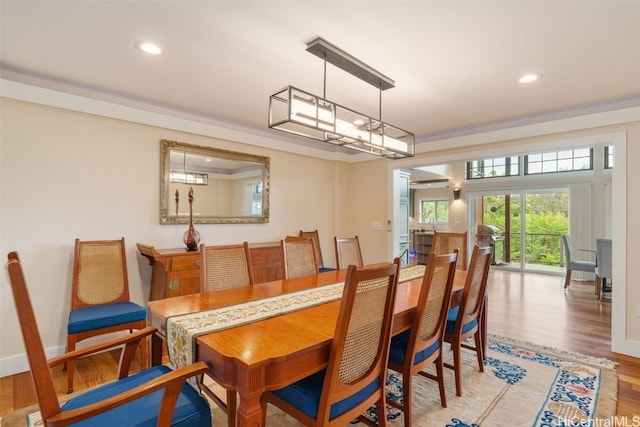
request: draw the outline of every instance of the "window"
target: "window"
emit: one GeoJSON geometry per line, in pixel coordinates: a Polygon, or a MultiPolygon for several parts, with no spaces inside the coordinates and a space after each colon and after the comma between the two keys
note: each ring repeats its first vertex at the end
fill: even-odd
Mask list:
{"type": "Polygon", "coordinates": [[[251,215],[260,215],[262,212],[262,182],[256,184],[252,184],[252,204],[251,215]]]}
{"type": "Polygon", "coordinates": [[[171,170],[170,173],[170,182],[197,185],[208,185],[208,174],[204,173],[193,172],[185,171],[187,172],[171,170]]]}
{"type": "Polygon", "coordinates": [[[262,205],[263,187],[261,182],[255,183],[249,183],[244,183],[244,198],[243,215],[262,215],[262,205]]]}
{"type": "Polygon", "coordinates": [[[479,179],[496,177],[515,176],[519,175],[519,156],[511,156],[513,157],[492,158],[480,160],[476,160],[466,163],[467,175],[467,179],[479,179]]]}
{"type": "Polygon", "coordinates": [[[613,149],[613,145],[608,145],[604,147],[604,168],[607,169],[612,169],[614,164],[613,149]]]}
{"type": "Polygon", "coordinates": [[[420,200],[420,222],[425,223],[448,223],[449,209],[449,200],[420,200]]]}
{"type": "Polygon", "coordinates": [[[572,149],[559,151],[540,153],[526,155],[524,159],[525,171],[525,175],[552,173],[585,170],[593,170],[593,150],[590,148],[583,148],[581,149],[572,149]]]}

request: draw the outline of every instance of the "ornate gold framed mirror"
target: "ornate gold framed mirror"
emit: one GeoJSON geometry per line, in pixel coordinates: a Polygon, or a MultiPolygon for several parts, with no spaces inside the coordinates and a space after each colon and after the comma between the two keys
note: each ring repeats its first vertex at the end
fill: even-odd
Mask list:
{"type": "Polygon", "coordinates": [[[193,222],[197,224],[248,223],[269,223],[269,190],[270,158],[262,156],[166,140],[161,140],[161,165],[160,218],[161,224],[188,224],[190,219],[188,197],[189,189],[193,188],[193,222]]]}

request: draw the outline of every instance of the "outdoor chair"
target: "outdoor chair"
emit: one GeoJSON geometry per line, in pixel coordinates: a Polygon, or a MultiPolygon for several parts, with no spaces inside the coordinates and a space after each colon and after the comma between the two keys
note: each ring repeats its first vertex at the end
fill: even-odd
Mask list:
{"type": "Polygon", "coordinates": [[[578,271],[594,273],[596,268],[596,263],[591,261],[580,261],[575,259],[574,256],[573,248],[571,239],[569,235],[561,236],[565,253],[566,259],[566,271],[564,287],[565,291],[570,285],[572,271],[578,271]]]}
{"type": "Polygon", "coordinates": [[[612,276],[612,239],[600,239],[596,239],[596,267],[595,271],[596,277],[596,291],[598,300],[602,300],[602,294],[605,288],[608,279],[611,280],[612,276]]]}

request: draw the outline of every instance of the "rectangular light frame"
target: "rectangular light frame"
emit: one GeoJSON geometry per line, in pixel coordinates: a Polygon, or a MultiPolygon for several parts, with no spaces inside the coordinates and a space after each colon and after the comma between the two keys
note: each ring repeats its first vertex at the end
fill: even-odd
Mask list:
{"type": "Polygon", "coordinates": [[[275,129],[367,153],[387,158],[396,159],[413,157],[415,153],[415,135],[405,130],[360,113],[292,86],[287,86],[269,97],[269,128],[275,129]]]}

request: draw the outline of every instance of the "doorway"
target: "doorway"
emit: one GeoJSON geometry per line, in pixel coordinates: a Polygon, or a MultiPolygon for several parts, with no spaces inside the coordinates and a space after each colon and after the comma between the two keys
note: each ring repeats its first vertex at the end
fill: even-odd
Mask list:
{"type": "Polygon", "coordinates": [[[561,236],[568,233],[569,217],[569,191],[565,188],[555,188],[551,189],[511,191],[507,192],[481,192],[470,194],[470,225],[469,230],[473,230],[475,239],[474,244],[485,245],[494,243],[494,257],[491,263],[498,268],[521,271],[560,274],[564,273],[564,255],[561,242],[561,236]]]}
{"type": "MultiPolygon", "coordinates": [[[[616,286],[612,294],[612,349],[618,353],[629,354],[640,354],[640,346],[637,341],[627,338],[628,330],[629,308],[625,297],[627,290],[627,260],[626,256],[627,234],[627,165],[624,160],[616,163],[615,167],[609,172],[612,176],[611,184],[606,187],[608,204],[603,208],[602,221],[596,216],[595,221],[608,225],[601,232],[613,237],[613,252],[623,256],[614,256],[613,269],[616,273],[616,286]]],[[[514,151],[514,144],[497,149],[492,147],[487,149],[479,147],[478,139],[460,140],[445,141],[438,148],[453,148],[466,147],[467,149],[432,155],[397,161],[388,165],[390,184],[393,188],[393,169],[409,169],[427,165],[438,165],[464,162],[471,158],[480,158],[499,155],[511,155],[514,151]]],[[[627,133],[623,131],[590,135],[563,139],[555,139],[518,143],[517,152],[549,150],[559,148],[580,147],[586,145],[602,144],[613,145],[617,158],[626,159],[627,153],[627,133]]],[[[471,207],[476,193],[463,181],[454,182],[462,187],[462,199],[466,206],[468,214],[464,221],[469,231],[469,243],[473,245],[474,225],[471,207]]],[[[398,252],[392,238],[388,240],[388,251],[390,256],[398,252]]],[[[577,227],[576,235],[581,236],[582,230],[589,230],[588,226],[582,226],[574,221],[572,227],[577,227]]],[[[581,213],[590,213],[590,206],[573,208],[581,213]]],[[[396,214],[391,208],[389,213],[392,223],[396,223],[396,214]]],[[[394,206],[390,191],[389,198],[389,206],[394,206]]],[[[570,182],[562,182],[562,185],[577,186],[570,182]]],[[[591,241],[591,236],[584,236],[585,241],[591,241]]],[[[397,233],[394,226],[392,236],[397,233]]],[[[573,187],[572,193],[577,190],[573,187]]]]}

